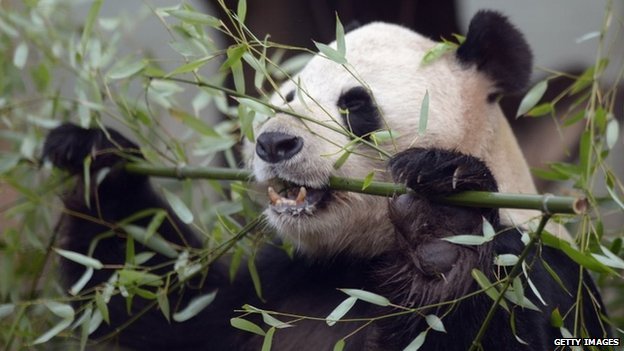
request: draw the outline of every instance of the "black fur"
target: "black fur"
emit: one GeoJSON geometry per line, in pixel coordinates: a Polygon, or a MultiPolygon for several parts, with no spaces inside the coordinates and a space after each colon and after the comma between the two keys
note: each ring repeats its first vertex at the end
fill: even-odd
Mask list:
{"type": "Polygon", "coordinates": [[[358,86],[348,90],[341,95],[337,103],[346,126],[353,134],[359,137],[366,137],[373,132],[381,129],[381,120],[379,111],[368,89],[358,86]]]}
{"type": "MultiPolygon", "coordinates": [[[[323,318],[347,296],[335,288],[359,288],[383,294],[394,303],[410,307],[419,307],[457,298],[478,288],[469,274],[474,267],[483,271],[494,281],[493,256],[503,253],[519,253],[524,247],[516,230],[501,228],[496,209],[448,207],[431,201],[427,197],[464,190],[496,190],[496,183],[486,166],[475,158],[454,152],[439,150],[411,149],[398,154],[389,164],[395,179],[405,183],[415,191],[389,201],[389,214],[395,228],[396,248],[381,257],[359,258],[343,253],[329,259],[306,258],[297,254],[292,259],[272,245],[267,245],[255,258],[262,282],[264,302],[256,296],[249,274],[241,270],[233,283],[228,282],[228,260],[213,263],[205,280],[193,280],[182,288],[170,290],[169,300],[173,310],[184,308],[196,294],[218,290],[216,300],[197,316],[183,323],[167,322],[160,311],[153,309],[117,333],[112,342],[136,350],[260,350],[262,337],[239,331],[229,325],[229,319],[238,315],[234,311],[246,303],[266,309],[323,318]],[[439,239],[450,235],[465,234],[481,235],[483,216],[500,232],[493,242],[479,246],[454,245],[439,239]]],[[[114,167],[97,189],[92,188],[90,208],[85,205],[83,180],[79,179],[74,191],[64,196],[64,202],[69,212],[61,217],[59,228],[62,248],[85,253],[94,236],[111,231],[115,234],[99,242],[93,256],[108,264],[123,264],[126,239],[117,222],[138,211],[147,208],[168,208],[158,196],[146,177],[127,174],[120,165],[124,160],[117,154],[123,149],[137,147],[116,132],[109,130],[110,140],[103,132],[64,125],[51,132],[45,144],[45,155],[57,166],[82,176],[81,169],[86,147],[104,158],[93,162],[91,174],[95,175],[101,167],[114,167]]],[[[558,251],[544,247],[535,250],[529,258],[531,277],[549,306],[541,305],[529,288],[525,289],[527,296],[544,311],[540,313],[513,306],[518,335],[531,346],[525,346],[517,342],[509,326],[510,315],[499,308],[483,340],[485,350],[553,350],[552,340],[561,334],[549,324],[550,313],[555,306],[563,313],[571,308],[574,298],[563,291],[542,267],[540,258],[547,261],[570,291],[577,290],[579,266],[558,251]]],[[[474,337],[492,301],[482,293],[454,306],[445,317],[446,307],[432,308],[423,313],[440,315],[448,333],[429,332],[422,350],[466,350],[474,337]]],[[[428,326],[420,314],[413,313],[394,318],[382,319],[347,339],[346,350],[400,350],[428,326]]],[[[297,321],[295,327],[277,330],[273,342],[273,350],[331,350],[336,341],[360,327],[362,323],[338,323],[330,328],[322,321],[297,321]]],[[[113,332],[149,303],[138,296],[134,298],[130,316],[123,298],[116,296],[108,303],[112,324],[101,326],[95,337],[113,332]]],[[[595,338],[606,335],[594,311],[590,292],[599,303],[600,299],[590,278],[584,274],[583,316],[588,335],[595,338]]],[[[180,245],[200,247],[191,230],[170,213],[174,223],[165,222],[157,231],[167,239],[180,245]]],[[[347,317],[360,318],[395,312],[358,301],[347,317]]],[[[74,282],[82,275],[83,267],[63,259],[62,272],[67,285],[74,282]]],[[[107,280],[112,271],[99,270],[89,286],[97,286],[107,280]]],[[[169,259],[156,255],[146,265],[161,265],[169,259]]],[[[573,315],[565,321],[568,329],[573,330],[573,315]]],[[[134,223],[146,226],[149,218],[134,223]]],[[[172,268],[165,265],[158,273],[172,268]]]]}
{"type": "Polygon", "coordinates": [[[488,75],[495,83],[499,93],[510,94],[521,92],[528,84],[532,69],[532,54],[529,46],[520,32],[509,22],[505,16],[493,11],[479,11],[471,20],[465,42],[458,48],[456,55],[459,60],[468,65],[475,64],[479,70],[488,75]]]}

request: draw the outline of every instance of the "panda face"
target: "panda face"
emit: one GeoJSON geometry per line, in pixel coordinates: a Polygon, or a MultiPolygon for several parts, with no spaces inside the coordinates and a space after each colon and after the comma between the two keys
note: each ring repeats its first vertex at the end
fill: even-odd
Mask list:
{"type": "MultiPolygon", "coordinates": [[[[460,151],[484,159],[487,164],[493,155],[491,147],[496,141],[495,127],[503,117],[498,106],[489,102],[487,97],[496,92],[496,84],[474,67],[468,66],[451,53],[427,65],[421,65],[422,58],[436,43],[403,27],[382,23],[372,23],[348,33],[345,37],[348,64],[343,66],[319,55],[315,56],[299,74],[284,84],[271,100],[272,104],[291,110],[293,114],[278,114],[255,127],[256,143],[248,146],[249,163],[260,186],[268,190],[270,204],[265,212],[270,223],[282,237],[294,243],[300,250],[317,256],[347,250],[352,253],[370,256],[387,250],[393,243],[392,226],[387,217],[387,198],[328,190],[327,186],[330,175],[362,179],[373,171],[377,180],[390,181],[386,167],[387,157],[370,147],[354,141],[354,135],[368,140],[373,132],[391,130],[394,138],[379,145],[389,156],[411,147],[433,147],[460,151]],[[426,94],[430,97],[426,132],[418,133],[421,104],[426,94]],[[344,162],[345,150],[350,154],[344,162]]],[[[495,174],[498,167],[490,166],[495,174]]]]}

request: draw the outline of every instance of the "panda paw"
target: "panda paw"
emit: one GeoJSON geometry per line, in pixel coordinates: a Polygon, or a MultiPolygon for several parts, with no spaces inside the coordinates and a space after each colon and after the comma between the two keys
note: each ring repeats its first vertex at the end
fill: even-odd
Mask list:
{"type": "Polygon", "coordinates": [[[54,166],[67,171],[73,174],[77,174],[82,172],[84,165],[85,157],[92,155],[91,170],[97,170],[107,167],[111,167],[119,163],[122,159],[121,154],[131,150],[138,150],[137,145],[128,140],[118,132],[112,129],[107,129],[107,134],[99,129],[86,129],[70,123],[66,123],[50,131],[44,143],[43,150],[43,159],[51,161],[54,166]]]}
{"type": "Polygon", "coordinates": [[[389,167],[395,182],[404,183],[418,194],[425,195],[434,195],[442,196],[469,190],[486,191],[497,191],[497,185],[492,174],[484,162],[474,157],[457,152],[437,149],[412,148],[399,153],[390,160],[389,167]]]}

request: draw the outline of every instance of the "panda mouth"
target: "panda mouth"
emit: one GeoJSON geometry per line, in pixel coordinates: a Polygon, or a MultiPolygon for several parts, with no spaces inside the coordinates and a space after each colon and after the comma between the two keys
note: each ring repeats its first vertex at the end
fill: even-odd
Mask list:
{"type": "Polygon", "coordinates": [[[269,206],[272,211],[278,214],[287,214],[292,216],[313,215],[315,211],[324,207],[328,201],[331,195],[330,189],[320,189],[308,187],[298,184],[286,181],[280,181],[278,185],[273,186],[269,186],[267,190],[270,203],[269,206]]]}

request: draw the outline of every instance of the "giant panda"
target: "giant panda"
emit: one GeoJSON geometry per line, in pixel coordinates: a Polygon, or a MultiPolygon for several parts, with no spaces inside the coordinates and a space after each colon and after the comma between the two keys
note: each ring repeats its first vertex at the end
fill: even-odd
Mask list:
{"type": "MultiPolygon", "coordinates": [[[[347,65],[341,65],[321,55],[315,56],[299,74],[276,91],[271,103],[294,113],[280,113],[254,126],[256,141],[246,145],[247,163],[260,187],[269,189],[265,217],[279,239],[290,243],[296,249],[292,258],[276,245],[265,245],[255,258],[263,289],[262,299],[257,296],[250,275],[242,269],[232,283],[228,278],[228,260],[218,260],[210,266],[205,279],[194,280],[169,294],[170,305],[182,310],[196,295],[217,291],[215,300],[197,316],[185,322],[168,321],[156,308],[136,314],[151,302],[135,297],[129,311],[123,298],[116,294],[108,304],[111,323],[102,325],[91,337],[133,350],[260,350],[264,337],[232,328],[229,321],[244,304],[297,316],[314,316],[317,320],[281,316],[295,326],[276,330],[272,343],[273,350],[330,350],[345,337],[344,350],[402,350],[426,330],[422,350],[467,350],[471,345],[493,301],[475,283],[470,272],[476,267],[492,281],[505,276],[506,269],[493,264],[496,254],[519,254],[523,249],[522,228],[533,214],[484,208],[466,208],[441,204],[429,199],[468,190],[535,192],[528,167],[496,100],[501,95],[521,92],[529,80],[533,58],[521,33],[498,12],[480,11],[473,17],[463,44],[429,64],[420,63],[435,42],[397,24],[373,23],[354,29],[345,36],[347,65]],[[373,169],[376,179],[404,183],[412,192],[390,198],[329,190],[327,183],[331,175],[365,178],[373,169]],[[357,288],[388,298],[395,308],[358,301],[345,317],[353,321],[328,326],[323,319],[348,296],[337,288],[357,288]],[[498,232],[493,241],[479,246],[457,245],[440,239],[461,234],[483,235],[484,218],[498,232]],[[395,138],[380,145],[392,155],[388,160],[366,144],[374,131],[391,130],[395,138]],[[426,94],[430,100],[426,131],[419,132],[420,107],[426,94]],[[440,317],[446,332],[432,330],[424,316],[432,314],[440,317]],[[409,308],[433,306],[417,313],[398,313],[396,305],[409,308]],[[340,167],[335,166],[348,144],[351,153],[340,167]],[[365,327],[364,319],[397,313],[395,317],[378,318],[365,327]]],[[[44,146],[44,154],[54,165],[79,177],[74,189],[63,196],[66,209],[57,227],[61,248],[86,254],[95,236],[101,239],[91,255],[107,264],[124,264],[126,239],[118,221],[147,208],[166,208],[173,220],[164,222],[157,232],[174,244],[199,248],[202,242],[174,215],[145,176],[125,172],[123,153],[136,155],[138,146],[113,129],[85,129],[67,123],[50,132],[44,146]],[[90,207],[85,204],[83,160],[93,154],[90,175],[106,167],[111,170],[96,188],[91,181],[90,207]]],[[[529,253],[527,273],[541,295],[538,299],[522,274],[526,296],[541,312],[510,304],[510,312],[498,307],[481,341],[482,350],[551,350],[562,332],[549,321],[555,308],[565,317],[564,327],[580,336],[603,337],[610,333],[600,317],[605,311],[590,276],[558,250],[539,246],[529,253]],[[543,267],[545,260],[565,289],[543,267]],[[575,329],[575,315],[582,323],[582,329],[575,329]],[[582,303],[576,306],[577,291],[582,303]]],[[[81,277],[85,267],[64,259],[60,270],[67,285],[81,277]]],[[[171,269],[171,259],[158,254],[146,263],[160,273],[171,269]]],[[[98,289],[113,272],[99,269],[88,286],[98,289]]],[[[134,225],[147,226],[150,218],[134,221],[134,225]]],[[[248,316],[261,325],[258,315],[248,316]]]]}

